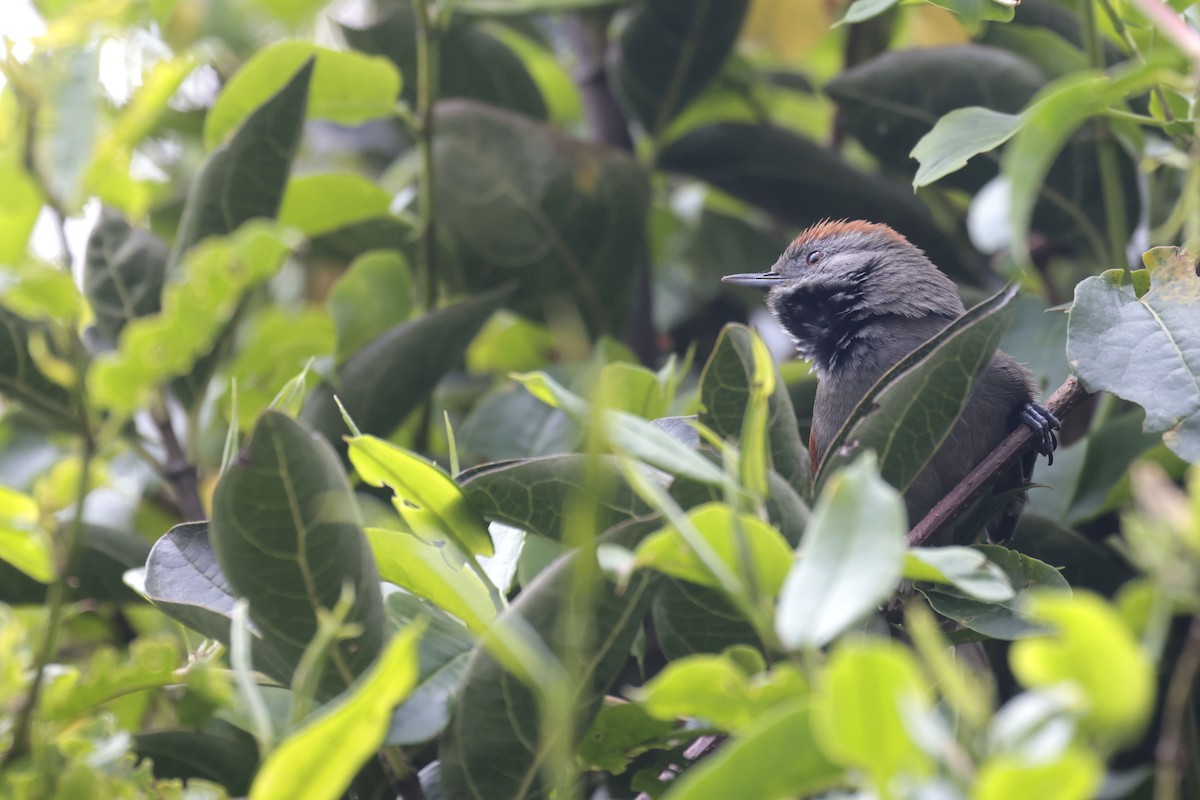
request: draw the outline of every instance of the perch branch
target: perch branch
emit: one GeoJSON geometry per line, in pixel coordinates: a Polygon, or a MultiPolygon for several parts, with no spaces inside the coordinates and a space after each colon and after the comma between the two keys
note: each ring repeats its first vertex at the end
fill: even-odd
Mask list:
{"type": "MultiPolygon", "coordinates": [[[[954,521],[980,497],[984,490],[1013,465],[1035,444],[1034,432],[1022,424],[1011,433],[948,494],[907,534],[906,543],[910,546],[921,546],[954,521]]],[[[1061,421],[1089,394],[1076,377],[1071,374],[1046,402],[1047,408],[1061,421]]]]}

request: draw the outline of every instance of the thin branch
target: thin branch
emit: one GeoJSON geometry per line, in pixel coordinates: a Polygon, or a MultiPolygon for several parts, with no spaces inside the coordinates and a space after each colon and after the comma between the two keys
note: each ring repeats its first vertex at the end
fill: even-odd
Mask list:
{"type": "Polygon", "coordinates": [[[165,402],[152,416],[157,427],[166,453],[166,461],[164,467],[165,477],[171,487],[181,515],[185,521],[203,521],[206,517],[199,491],[198,475],[195,466],[189,461],[176,433],[165,402]]]}
{"type": "MultiPolygon", "coordinates": [[[[1027,452],[1035,446],[1034,432],[1022,424],[1011,433],[986,457],[907,534],[906,541],[909,546],[922,546],[952,523],[978,499],[987,488],[1010,468],[1027,452]]],[[[1047,408],[1062,421],[1089,394],[1073,374],[1046,401],[1047,408]]]]}
{"type": "Polygon", "coordinates": [[[426,0],[412,0],[412,4],[416,30],[417,90],[415,121],[415,132],[422,170],[419,192],[419,213],[418,244],[421,264],[425,279],[425,304],[427,312],[436,307],[438,296],[438,283],[433,144],[435,123],[434,109],[439,88],[440,30],[438,18],[431,11],[426,0]]]}
{"type": "Polygon", "coordinates": [[[1154,794],[1154,800],[1177,800],[1180,796],[1182,770],[1185,754],[1182,742],[1184,727],[1190,708],[1189,702],[1200,666],[1200,617],[1195,617],[1190,624],[1184,646],[1177,661],[1167,688],[1156,756],[1157,767],[1154,794]]]}

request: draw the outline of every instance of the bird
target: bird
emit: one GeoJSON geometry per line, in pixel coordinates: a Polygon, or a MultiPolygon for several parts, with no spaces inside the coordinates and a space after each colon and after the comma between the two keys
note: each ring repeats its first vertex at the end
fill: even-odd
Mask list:
{"type": "MultiPolygon", "coordinates": [[[[921,249],[888,225],[860,220],[825,220],[806,229],[793,240],[767,272],[724,276],[723,282],[765,290],[768,309],[792,339],[798,356],[811,362],[818,378],[808,452],[815,470],[839,429],[872,386],[894,365],[966,312],[953,281],[936,267],[921,249]]],[[[917,522],[1020,423],[1034,430],[1036,447],[995,484],[994,493],[1028,485],[1038,452],[1052,459],[1061,422],[1037,400],[1030,371],[999,349],[976,383],[966,405],[947,438],[904,493],[910,522],[917,522]]],[[[990,542],[1010,540],[1026,500],[1023,492],[1015,495],[985,529],[990,542]]]]}

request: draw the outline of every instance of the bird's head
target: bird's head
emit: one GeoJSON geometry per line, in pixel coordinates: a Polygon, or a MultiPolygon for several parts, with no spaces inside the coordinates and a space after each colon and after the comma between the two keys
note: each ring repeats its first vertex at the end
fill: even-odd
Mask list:
{"type": "Polygon", "coordinates": [[[875,223],[843,220],[820,222],[797,236],[768,272],[725,276],[723,282],[769,290],[767,304],[782,326],[792,335],[800,355],[813,361],[818,371],[827,373],[850,361],[869,323],[885,318],[916,319],[933,316],[953,319],[965,311],[953,282],[936,268],[923,252],[890,227],[875,223]]]}

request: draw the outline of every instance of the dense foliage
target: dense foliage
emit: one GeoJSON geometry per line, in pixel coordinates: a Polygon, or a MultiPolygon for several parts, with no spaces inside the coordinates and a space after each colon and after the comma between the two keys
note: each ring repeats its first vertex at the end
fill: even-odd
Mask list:
{"type": "Polygon", "coordinates": [[[1162,1],[855,0],[847,7],[808,0],[33,0],[46,28],[32,41],[5,41],[0,75],[0,796],[16,798],[769,798],[1171,798],[1200,796],[1200,731],[1193,689],[1200,671],[1200,472],[1200,306],[1200,178],[1200,14],[1162,1]],[[836,217],[873,219],[899,229],[957,281],[971,311],[886,376],[845,426],[824,464],[810,464],[805,443],[816,380],[790,354],[753,294],[719,284],[721,274],[765,269],[799,227],[836,217]],[[1029,509],[1008,546],[973,544],[995,503],[966,509],[956,546],[928,548],[912,537],[900,493],[937,449],[997,345],[1031,367],[1043,394],[1075,395],[1053,466],[1039,465],[1029,509]]]}

